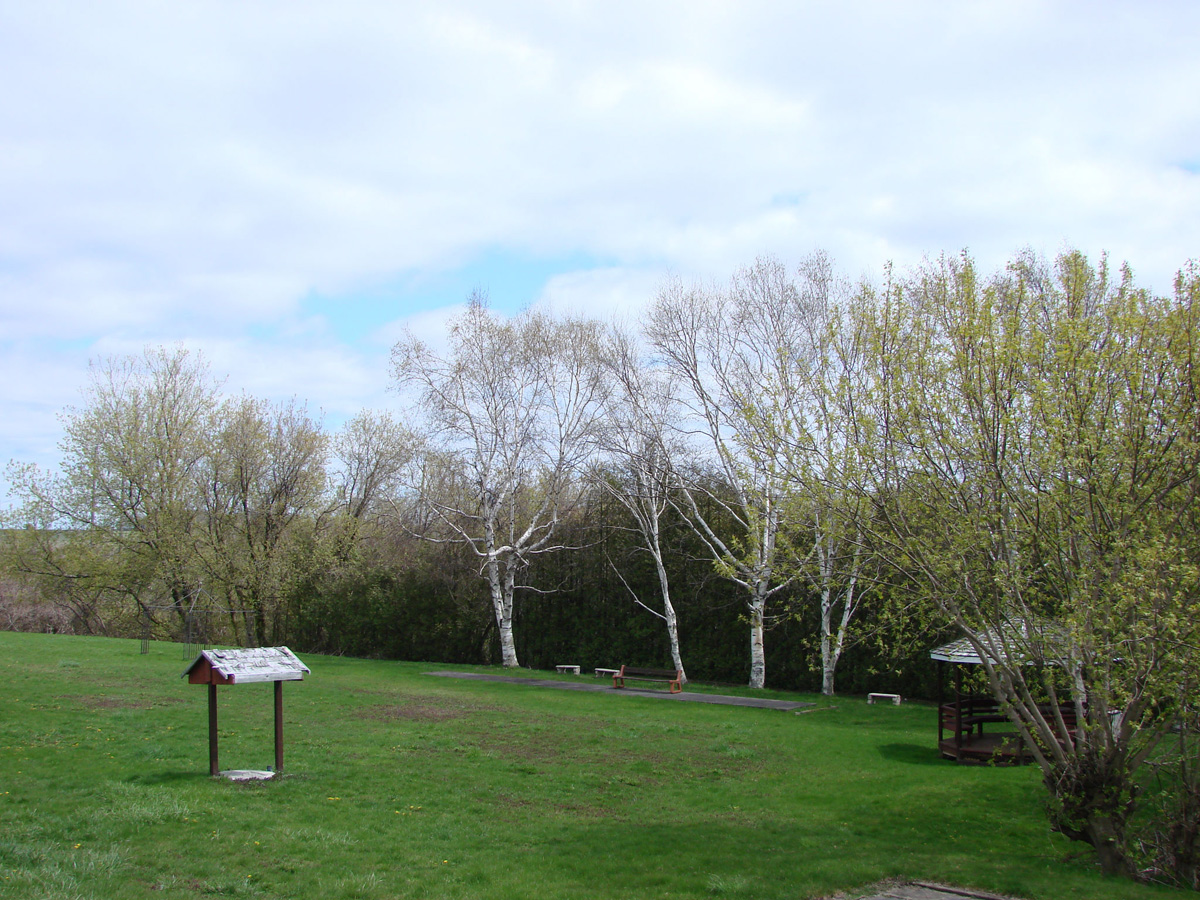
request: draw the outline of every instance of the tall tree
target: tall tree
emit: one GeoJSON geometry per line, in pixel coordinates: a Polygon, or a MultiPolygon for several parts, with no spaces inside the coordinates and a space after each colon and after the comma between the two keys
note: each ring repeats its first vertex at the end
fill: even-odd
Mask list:
{"type": "Polygon", "coordinates": [[[788,497],[787,448],[779,438],[782,429],[767,426],[777,408],[790,406],[789,398],[763,397],[790,385],[786,356],[778,351],[790,334],[791,285],[776,264],[762,260],[754,267],[741,271],[726,291],[688,288],[675,281],[662,288],[648,316],[647,335],[666,368],[684,386],[685,427],[710,448],[709,462],[723,483],[714,491],[703,478],[684,479],[680,486],[680,508],[707,549],[719,572],[745,589],[750,631],[750,686],[764,687],[766,675],[764,631],[767,602],[794,579],[795,574],[780,575],[781,540],[787,532],[788,497]],[[725,533],[707,508],[734,523],[734,534],[725,533]]]}
{"type": "Polygon", "coordinates": [[[473,295],[465,312],[450,324],[448,353],[440,355],[410,334],[392,349],[393,370],[400,387],[416,389],[428,432],[427,461],[451,476],[441,480],[453,490],[423,491],[422,501],[442,530],[429,538],[465,542],[480,559],[490,589],[504,666],[518,666],[513,634],[513,604],[519,576],[533,555],[561,549],[553,540],[561,517],[575,500],[578,476],[592,450],[604,387],[597,363],[598,325],[580,320],[557,321],[529,310],[508,321],[491,314],[482,295],[473,295]]]}
{"type": "Polygon", "coordinates": [[[26,563],[63,585],[73,582],[95,591],[133,598],[147,617],[166,606],[182,619],[196,582],[192,553],[200,504],[196,477],[205,453],[218,387],[203,360],[183,349],[149,348],[139,356],[106,359],[92,364],[84,405],[63,412],[62,468],[56,475],[25,466],[12,467],[9,472],[22,507],[16,513],[41,526],[35,552],[41,551],[38,562],[27,556],[26,563]]]}
{"type": "Polygon", "coordinates": [[[743,308],[771,307],[754,333],[766,352],[774,352],[776,364],[763,367],[750,388],[755,394],[742,401],[744,417],[742,442],[748,454],[782,467],[788,484],[788,536],[794,555],[782,561],[810,588],[819,608],[819,645],[823,694],[833,695],[837,665],[851,638],[852,624],[864,596],[864,568],[868,557],[856,522],[861,501],[840,486],[856,470],[863,436],[856,428],[856,406],[864,389],[863,332],[851,316],[852,290],[825,254],[817,252],[803,260],[792,277],[776,259],[762,259],[735,283],[743,308]]]}
{"type": "Polygon", "coordinates": [[[300,531],[311,528],[326,505],[325,486],[328,441],[320,426],[301,405],[293,401],[273,405],[246,395],[225,404],[205,462],[205,499],[208,526],[205,543],[199,547],[210,577],[210,590],[220,590],[242,621],[242,640],[253,646],[282,636],[283,601],[289,586],[302,576],[303,557],[294,552],[300,531]]]}
{"type": "Polygon", "coordinates": [[[875,296],[870,313],[875,357],[874,402],[861,427],[877,432],[879,449],[860,494],[875,514],[863,520],[900,573],[898,584],[936,604],[974,644],[993,692],[1013,719],[1042,770],[1056,829],[1094,846],[1105,871],[1135,874],[1135,842],[1130,834],[1142,768],[1173,726],[1196,727],[1187,701],[1200,689],[1198,596],[1200,569],[1195,523],[1200,476],[1200,281],[1194,268],[1181,275],[1174,298],[1156,298],[1136,287],[1127,269],[1116,283],[1078,253],[1066,253],[1052,267],[1026,255],[989,280],[980,279],[968,256],[932,264],[875,296]]]}
{"type": "Polygon", "coordinates": [[[336,492],[339,505],[352,519],[361,520],[377,513],[379,507],[397,490],[401,474],[411,460],[415,447],[415,435],[389,413],[364,410],[348,420],[333,441],[332,449],[336,464],[336,492]]]}
{"type": "Polygon", "coordinates": [[[378,533],[378,527],[385,515],[397,508],[404,475],[416,455],[416,435],[389,413],[364,410],[348,420],[332,441],[333,466],[331,476],[333,491],[333,514],[328,544],[332,562],[339,566],[347,565],[361,549],[364,536],[378,533]]]}
{"type": "Polygon", "coordinates": [[[662,619],[667,631],[673,666],[687,682],[678,633],[678,619],[672,599],[663,545],[663,523],[670,507],[674,481],[672,450],[678,451],[671,427],[677,416],[673,386],[667,375],[652,368],[640,350],[637,337],[614,326],[605,341],[604,370],[614,387],[605,406],[605,423],[600,444],[611,467],[598,471],[598,483],[631,514],[642,548],[654,563],[661,599],[662,613],[634,595],[635,603],[662,619]]]}

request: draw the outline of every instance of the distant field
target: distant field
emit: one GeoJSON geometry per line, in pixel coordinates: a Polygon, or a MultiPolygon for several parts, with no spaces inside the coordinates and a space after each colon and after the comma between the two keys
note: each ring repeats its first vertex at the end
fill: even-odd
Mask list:
{"type": "MultiPolygon", "coordinates": [[[[0,898],[477,898],[527,900],[742,897],[796,900],[851,890],[885,878],[917,878],[965,885],[1037,900],[1195,896],[1107,879],[1098,874],[1091,853],[1048,832],[1035,768],[963,768],[937,758],[932,709],[919,704],[868,706],[862,698],[840,698],[801,714],[428,677],[435,665],[303,656],[313,673],[304,683],[285,685],[286,777],[245,786],[208,778],[206,690],[178,677],[189,660],[179,645],[155,644],[142,656],[137,641],[0,633],[0,898]]],[[[270,686],[220,688],[221,767],[264,768],[273,761],[270,686]]]]}

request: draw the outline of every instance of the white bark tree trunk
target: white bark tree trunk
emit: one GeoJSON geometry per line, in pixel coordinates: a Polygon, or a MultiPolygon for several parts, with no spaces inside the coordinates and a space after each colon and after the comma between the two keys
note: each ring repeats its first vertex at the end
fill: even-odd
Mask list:
{"type": "Polygon", "coordinates": [[[503,564],[496,546],[494,527],[490,520],[485,523],[485,536],[487,555],[486,573],[489,584],[500,643],[502,665],[507,668],[517,668],[518,663],[513,634],[513,590],[514,576],[511,566],[503,564]]]}
{"type": "Polygon", "coordinates": [[[830,589],[826,587],[821,590],[821,637],[820,641],[822,672],[822,694],[831,697],[834,693],[834,680],[837,661],[837,656],[834,652],[831,630],[832,608],[832,598],[830,589]]]}
{"type": "Polygon", "coordinates": [[[821,640],[822,662],[822,694],[830,697],[835,693],[834,686],[836,668],[845,645],[846,635],[854,606],[854,585],[852,581],[842,598],[843,604],[839,623],[836,632],[832,629],[832,624],[835,602],[831,591],[827,588],[822,591],[822,633],[821,640]]]}
{"type": "Polygon", "coordinates": [[[513,631],[513,610],[512,589],[513,575],[508,572],[502,572],[499,560],[493,558],[488,561],[488,576],[500,643],[502,665],[507,668],[515,668],[519,665],[516,652],[513,631]]]}
{"type": "Polygon", "coordinates": [[[858,601],[856,592],[861,553],[856,545],[844,587],[839,595],[836,589],[838,572],[835,558],[836,548],[832,541],[818,544],[818,578],[820,583],[822,695],[833,696],[836,668],[845,647],[848,630],[858,601]],[[836,631],[833,624],[839,602],[841,609],[836,631]]]}
{"type": "Polygon", "coordinates": [[[680,680],[682,684],[687,684],[687,679],[682,659],[678,634],[677,616],[670,598],[668,576],[660,554],[655,559],[664,606],[664,617],[669,637],[671,657],[673,665],[680,673],[680,680]]]}
{"type": "Polygon", "coordinates": [[[766,669],[765,656],[764,625],[765,595],[761,584],[748,605],[750,624],[750,643],[751,665],[749,687],[762,689],[765,685],[765,673],[766,669]]]}

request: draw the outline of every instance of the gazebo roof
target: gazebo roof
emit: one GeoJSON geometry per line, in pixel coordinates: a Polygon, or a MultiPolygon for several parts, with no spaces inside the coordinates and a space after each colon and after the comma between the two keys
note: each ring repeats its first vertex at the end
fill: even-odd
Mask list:
{"type": "Polygon", "coordinates": [[[203,675],[209,671],[215,683],[230,684],[302,680],[310,671],[286,646],[273,648],[215,649],[202,651],[181,675],[195,682],[199,679],[206,683],[209,679],[203,675]]]}
{"type": "Polygon", "coordinates": [[[978,632],[974,643],[966,636],[936,648],[929,653],[932,659],[956,664],[979,665],[983,662],[977,644],[981,646],[990,663],[1009,661],[1024,665],[1040,661],[1057,665],[1061,660],[1064,637],[1061,629],[1049,622],[1033,623],[1018,620],[978,632]]]}
{"type": "Polygon", "coordinates": [[[982,660],[970,641],[965,637],[936,648],[930,652],[930,657],[935,660],[959,664],[981,664],[982,660]]]}

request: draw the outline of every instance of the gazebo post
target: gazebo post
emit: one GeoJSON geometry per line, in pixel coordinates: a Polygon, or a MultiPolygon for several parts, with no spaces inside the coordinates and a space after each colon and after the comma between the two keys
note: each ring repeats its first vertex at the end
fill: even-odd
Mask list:
{"type": "Polygon", "coordinates": [[[941,660],[936,660],[937,684],[937,693],[936,697],[938,712],[938,740],[939,748],[944,738],[944,718],[945,714],[944,705],[944,691],[945,663],[941,660]]]}
{"type": "Polygon", "coordinates": [[[955,735],[956,761],[961,762],[962,758],[962,709],[963,705],[962,682],[962,665],[956,665],[955,671],[956,675],[955,684],[955,690],[956,698],[955,705],[956,709],[955,720],[955,735]]]}
{"type": "Polygon", "coordinates": [[[218,752],[218,732],[217,723],[218,719],[217,706],[217,687],[215,683],[208,684],[209,730],[210,775],[215,776],[219,775],[218,752]]]}
{"type": "Polygon", "coordinates": [[[281,773],[283,769],[283,714],[282,681],[274,681],[274,717],[275,739],[275,774],[281,773]]]}

